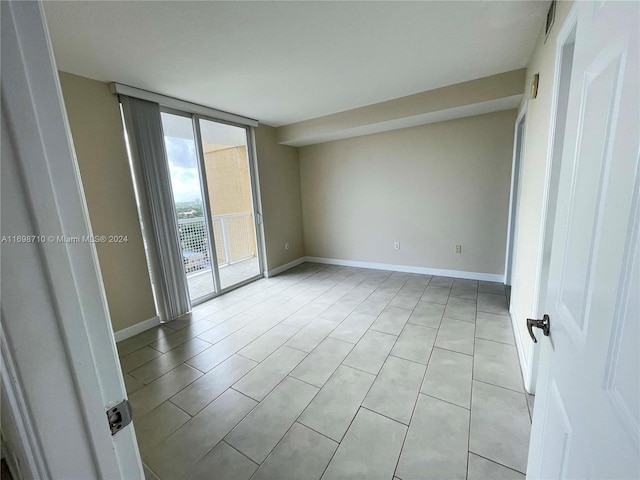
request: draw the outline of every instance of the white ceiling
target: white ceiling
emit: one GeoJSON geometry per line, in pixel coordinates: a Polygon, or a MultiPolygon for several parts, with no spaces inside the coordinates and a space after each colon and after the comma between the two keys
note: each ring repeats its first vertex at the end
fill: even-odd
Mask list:
{"type": "Polygon", "coordinates": [[[395,2],[272,2],[268,1],[250,2],[175,1],[165,2],[45,1],[45,9],[59,70],[103,81],[114,81],[253,118],[274,127],[338,112],[526,66],[536,38],[542,28],[548,1],[395,2]]]}
{"type": "MultiPolygon", "coordinates": [[[[201,118],[200,123],[201,135],[203,143],[208,143],[228,146],[233,147],[247,145],[247,136],[244,128],[211,121],[201,118]]],[[[162,113],[163,132],[165,136],[187,140],[194,142],[194,135],[193,124],[191,118],[168,113],[162,113]]]]}

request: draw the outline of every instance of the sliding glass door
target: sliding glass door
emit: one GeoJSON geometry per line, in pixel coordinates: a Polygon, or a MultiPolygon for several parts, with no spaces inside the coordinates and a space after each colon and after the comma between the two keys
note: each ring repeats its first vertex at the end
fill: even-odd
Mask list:
{"type": "Polygon", "coordinates": [[[163,111],[161,116],[177,224],[179,232],[182,258],[191,302],[198,303],[214,296],[220,292],[259,276],[261,270],[254,209],[255,205],[252,170],[248,149],[248,129],[173,111],[163,111]]]}
{"type": "Polygon", "coordinates": [[[254,199],[251,178],[251,167],[248,154],[247,129],[205,119],[199,119],[198,130],[201,140],[201,155],[204,161],[204,172],[209,208],[209,221],[213,227],[220,288],[225,289],[260,274],[254,210],[254,199]]]}

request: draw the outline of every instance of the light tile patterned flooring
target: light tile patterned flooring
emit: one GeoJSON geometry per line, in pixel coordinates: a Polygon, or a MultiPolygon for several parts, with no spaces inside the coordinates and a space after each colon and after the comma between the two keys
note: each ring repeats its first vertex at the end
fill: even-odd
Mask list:
{"type": "Polygon", "coordinates": [[[134,423],[148,479],[272,479],[277,480],[334,479],[524,479],[530,429],[530,407],[523,386],[502,284],[314,264],[304,264],[273,278],[260,280],[195,308],[192,314],[118,343],[125,381],[134,413],[134,423]]]}
{"type": "MultiPolygon", "coordinates": [[[[257,256],[228,265],[219,268],[221,288],[227,288],[257,275],[260,273],[259,262],[257,256]]],[[[187,274],[187,279],[190,298],[194,300],[212,293],[214,289],[211,269],[210,269],[187,274]]]]}

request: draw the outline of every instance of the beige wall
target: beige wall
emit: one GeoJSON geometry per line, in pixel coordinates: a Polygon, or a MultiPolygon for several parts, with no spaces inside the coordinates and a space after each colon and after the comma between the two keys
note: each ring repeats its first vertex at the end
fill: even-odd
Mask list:
{"type": "Polygon", "coordinates": [[[504,106],[506,101],[513,107],[520,101],[525,69],[520,69],[480,78],[374,104],[279,127],[278,136],[280,142],[295,146],[309,145],[326,141],[385,131],[397,128],[406,127],[508,109],[504,106]],[[485,110],[469,113],[477,108],[486,108],[485,110]],[[429,120],[420,122],[418,119],[429,120]],[[511,101],[515,97],[515,104],[511,101]]]}
{"type": "Polygon", "coordinates": [[[500,112],[326,143],[300,148],[301,187],[305,245],[308,256],[495,274],[503,274],[504,264],[515,109],[500,112]],[[462,245],[462,254],[455,254],[455,244],[462,245]],[[400,242],[401,250],[394,250],[393,242],[400,242]]]}
{"type": "MultiPolygon", "coordinates": [[[[145,257],[117,99],[110,91],[107,84],[60,71],[60,77],[93,230],[96,235],[120,234],[129,236],[127,244],[100,244],[97,249],[114,331],[126,328],[156,315],[145,257]]],[[[296,148],[279,145],[276,140],[275,129],[264,124],[256,129],[256,138],[268,268],[273,269],[304,256],[299,176],[298,152],[296,148]],[[284,249],[284,242],[289,243],[289,250],[284,249]]]]}
{"type": "Polygon", "coordinates": [[[305,249],[303,236],[300,188],[300,174],[297,148],[277,144],[276,129],[266,125],[262,125],[255,129],[255,133],[259,178],[264,219],[264,226],[266,246],[267,266],[269,270],[276,268],[305,256],[305,249]],[[289,243],[289,250],[285,250],[284,243],[289,243]]]}
{"type": "Polygon", "coordinates": [[[215,148],[210,144],[205,144],[205,166],[209,197],[212,213],[218,215],[246,212],[252,212],[252,202],[246,146],[238,147],[215,148]]]}
{"type": "Polygon", "coordinates": [[[108,84],[61,72],[60,78],[92,227],[95,235],[125,235],[129,238],[127,243],[97,244],[97,251],[114,332],[156,316],[141,234],[117,97],[110,93],[108,84]]]}
{"type": "MultiPolygon", "coordinates": [[[[243,258],[249,255],[257,256],[257,247],[255,239],[255,223],[253,219],[253,201],[246,146],[232,147],[208,143],[204,145],[205,167],[209,200],[213,216],[220,215],[242,213],[250,213],[250,217],[239,217],[225,219],[227,227],[226,231],[228,236],[230,256],[232,261],[243,258]]],[[[216,220],[214,224],[214,234],[219,265],[225,260],[223,233],[221,225],[222,220],[216,220]]]]}

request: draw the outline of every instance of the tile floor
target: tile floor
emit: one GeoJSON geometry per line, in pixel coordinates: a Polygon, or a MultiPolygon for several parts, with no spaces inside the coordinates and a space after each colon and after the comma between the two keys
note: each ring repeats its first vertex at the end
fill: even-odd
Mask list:
{"type": "MultiPolygon", "coordinates": [[[[221,288],[225,288],[229,287],[253,277],[260,273],[259,262],[257,256],[228,265],[219,268],[221,288]]],[[[188,273],[187,279],[190,297],[193,300],[213,293],[213,279],[211,269],[188,273]]]]}
{"type": "Polygon", "coordinates": [[[530,402],[524,391],[502,284],[314,264],[304,264],[273,278],[260,280],[195,308],[192,314],[117,344],[145,469],[148,479],[358,479],[524,479],[530,429],[530,402]]]}

